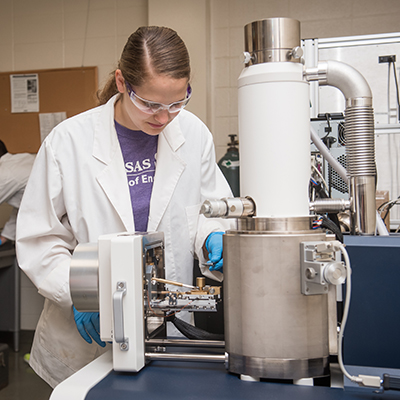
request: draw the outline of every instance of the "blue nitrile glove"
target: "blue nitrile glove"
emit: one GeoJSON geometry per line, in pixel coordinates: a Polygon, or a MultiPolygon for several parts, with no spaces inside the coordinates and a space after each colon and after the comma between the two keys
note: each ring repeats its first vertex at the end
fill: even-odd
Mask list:
{"type": "Polygon", "coordinates": [[[209,268],[210,271],[218,271],[222,272],[223,264],[223,238],[224,232],[212,232],[207,238],[205,245],[208,252],[209,260],[212,264],[209,268]]]}
{"type": "Polygon", "coordinates": [[[77,328],[82,337],[89,343],[92,343],[92,339],[102,347],[106,347],[106,343],[101,340],[99,334],[100,330],[99,321],[99,313],[93,312],[81,312],[77,311],[75,307],[73,306],[74,317],[77,328]]]}

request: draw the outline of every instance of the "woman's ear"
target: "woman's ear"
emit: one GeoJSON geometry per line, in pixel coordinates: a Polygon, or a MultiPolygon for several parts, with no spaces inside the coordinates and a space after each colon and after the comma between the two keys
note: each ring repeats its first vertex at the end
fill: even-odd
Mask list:
{"type": "Polygon", "coordinates": [[[124,93],[126,91],[125,80],[120,69],[117,69],[115,72],[115,80],[117,88],[120,93],[124,93]]]}

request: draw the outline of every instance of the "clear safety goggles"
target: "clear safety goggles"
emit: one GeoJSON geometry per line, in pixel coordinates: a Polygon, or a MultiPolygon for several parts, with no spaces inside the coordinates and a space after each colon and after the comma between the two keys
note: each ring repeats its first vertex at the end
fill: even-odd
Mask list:
{"type": "Polygon", "coordinates": [[[171,114],[177,113],[183,109],[188,103],[190,99],[192,93],[192,89],[189,83],[188,85],[185,99],[177,102],[172,103],[168,105],[144,99],[137,95],[134,91],[129,83],[125,80],[127,90],[130,98],[132,102],[137,108],[143,112],[148,114],[152,114],[157,113],[163,110],[167,110],[171,114]]]}

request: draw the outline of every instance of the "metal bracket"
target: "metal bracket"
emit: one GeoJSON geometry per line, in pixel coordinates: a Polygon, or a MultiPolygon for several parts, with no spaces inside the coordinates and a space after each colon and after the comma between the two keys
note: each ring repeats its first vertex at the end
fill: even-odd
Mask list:
{"type": "Polygon", "coordinates": [[[346,270],[344,266],[344,263],[337,259],[336,252],[330,242],[320,241],[322,242],[301,242],[301,292],[305,295],[310,295],[327,294],[329,289],[329,285],[340,285],[345,281],[346,275],[346,270]]]}

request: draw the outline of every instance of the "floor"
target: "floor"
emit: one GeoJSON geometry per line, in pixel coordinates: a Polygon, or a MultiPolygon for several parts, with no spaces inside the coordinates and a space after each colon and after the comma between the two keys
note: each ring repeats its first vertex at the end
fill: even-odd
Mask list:
{"type": "Polygon", "coordinates": [[[0,390],[0,400],[48,400],[53,389],[39,377],[35,373],[24,360],[24,355],[30,352],[30,349],[33,337],[33,331],[21,331],[20,342],[20,348],[19,352],[14,352],[13,348],[12,335],[8,333],[0,332],[0,343],[5,343],[9,345],[9,381],[8,386],[0,390]]]}

